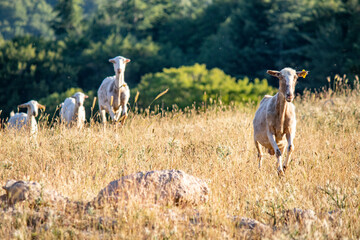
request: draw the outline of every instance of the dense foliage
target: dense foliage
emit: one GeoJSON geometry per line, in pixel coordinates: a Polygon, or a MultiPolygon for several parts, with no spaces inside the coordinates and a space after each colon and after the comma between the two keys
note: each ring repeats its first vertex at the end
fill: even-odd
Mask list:
{"type": "Polygon", "coordinates": [[[274,92],[273,88],[269,87],[266,80],[259,81],[259,79],[255,79],[255,83],[250,83],[248,78],[236,81],[235,78],[225,74],[222,70],[215,68],[208,71],[204,65],[195,64],[194,66],[175,68],[165,69],[161,72],[153,74],[152,73],[146,74],[133,92],[134,96],[138,90],[139,94],[138,103],[142,106],[149,106],[154,100],[156,96],[167,89],[169,89],[167,93],[161,97],[162,107],[170,107],[174,104],[181,108],[195,104],[199,105],[203,103],[210,103],[214,101],[221,101],[226,104],[233,102],[257,101],[260,96],[274,92]]]}
{"type": "Polygon", "coordinates": [[[209,69],[218,68],[236,79],[248,78],[250,83],[255,83],[255,79],[267,77],[270,85],[277,87],[277,79],[266,76],[266,69],[280,69],[286,66],[310,70],[310,76],[300,81],[297,88],[300,92],[305,88],[317,88],[326,85],[326,77],[341,74],[355,75],[360,73],[360,0],[300,0],[296,1],[278,0],[184,0],[180,1],[168,0],[92,0],[88,1],[76,0],[16,0],[0,2],[0,83],[2,87],[0,91],[0,105],[5,115],[20,102],[47,97],[54,92],[63,92],[72,87],[78,87],[85,91],[96,90],[105,77],[113,74],[113,68],[108,62],[109,58],[119,54],[132,59],[126,71],[126,82],[134,89],[146,73],[146,81],[164,68],[176,68],[182,66],[191,66],[197,63],[206,65],[209,69]]]}

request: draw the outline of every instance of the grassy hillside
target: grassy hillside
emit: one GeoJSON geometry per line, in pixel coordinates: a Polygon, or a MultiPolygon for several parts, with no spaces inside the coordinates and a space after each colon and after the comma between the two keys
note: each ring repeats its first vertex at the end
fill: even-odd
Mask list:
{"type": "Polygon", "coordinates": [[[50,129],[42,124],[38,137],[38,146],[31,144],[25,133],[17,135],[4,131],[0,134],[0,182],[3,186],[8,179],[36,181],[63,194],[73,200],[88,201],[95,197],[99,191],[111,181],[125,175],[141,171],[168,169],[179,169],[208,181],[211,192],[209,203],[195,208],[179,208],[175,206],[121,206],[116,211],[106,208],[102,210],[83,212],[63,212],[49,209],[45,206],[30,208],[26,203],[17,205],[15,209],[0,208],[0,235],[2,239],[7,238],[85,238],[167,239],[190,238],[212,239],[227,238],[260,237],[258,232],[237,228],[231,216],[249,217],[272,226],[276,231],[269,237],[280,238],[334,239],[341,237],[360,238],[359,198],[360,184],[359,128],[360,112],[360,90],[348,91],[343,88],[336,93],[324,92],[317,94],[307,94],[295,100],[298,121],[293,160],[285,177],[279,178],[276,172],[276,158],[265,154],[262,170],[258,169],[257,157],[252,134],[252,121],[255,111],[255,105],[244,108],[226,107],[219,105],[199,114],[174,112],[155,116],[131,115],[124,128],[108,127],[106,132],[96,124],[81,131],[64,129],[56,125],[50,129]],[[286,224],[284,210],[295,208],[315,210],[320,219],[310,224],[286,224]],[[333,210],[340,210],[340,215],[332,222],[324,214],[333,210]]]}

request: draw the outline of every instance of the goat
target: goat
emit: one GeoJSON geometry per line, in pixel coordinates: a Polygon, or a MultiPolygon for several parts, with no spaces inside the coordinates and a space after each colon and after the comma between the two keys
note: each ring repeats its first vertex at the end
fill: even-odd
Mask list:
{"type": "Polygon", "coordinates": [[[27,113],[18,113],[14,114],[13,111],[10,115],[10,119],[8,121],[8,128],[11,129],[16,129],[20,130],[24,127],[28,129],[31,136],[36,136],[38,128],[37,127],[37,123],[35,117],[37,117],[39,108],[43,110],[45,110],[45,106],[41,104],[34,100],[32,100],[28,102],[17,106],[19,107],[17,108],[27,108],[27,113]]]}
{"type": "Polygon", "coordinates": [[[67,126],[70,126],[76,122],[76,127],[80,129],[83,127],[85,120],[85,116],[86,114],[85,109],[83,105],[84,101],[84,100],[89,97],[83,93],[79,92],[77,92],[70,97],[65,99],[65,100],[61,105],[60,116],[61,122],[65,122],[67,126]]]}
{"type": "Polygon", "coordinates": [[[273,96],[267,95],[263,98],[253,120],[254,136],[255,145],[258,152],[259,164],[259,168],[261,168],[263,154],[261,148],[260,144],[268,149],[269,153],[272,155],[276,154],[278,168],[277,170],[279,175],[283,175],[290,161],[291,154],[294,150],[294,146],[293,141],[295,136],[296,126],[295,106],[292,102],[294,98],[294,93],[295,87],[298,77],[303,77],[304,79],[309,72],[304,70],[297,73],[294,69],[289,68],[285,68],[280,71],[268,70],[267,73],[279,79],[279,90],[277,94],[273,96]],[[286,140],[288,145],[287,150],[287,156],[283,166],[281,157],[283,156],[286,144],[286,140]]]}
{"type": "Polygon", "coordinates": [[[121,116],[123,116],[121,123],[123,125],[127,117],[127,105],[130,95],[129,87],[124,80],[124,75],[126,64],[130,62],[130,59],[125,58],[121,56],[114,57],[116,58],[109,59],[109,62],[113,63],[114,69],[116,75],[104,79],[98,90],[98,98],[99,108],[103,124],[106,125],[106,112],[109,113],[112,121],[118,121],[121,116]]]}

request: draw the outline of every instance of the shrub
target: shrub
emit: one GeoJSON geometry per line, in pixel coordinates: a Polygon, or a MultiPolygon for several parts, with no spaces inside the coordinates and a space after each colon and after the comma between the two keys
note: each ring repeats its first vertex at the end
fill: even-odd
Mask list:
{"type": "Polygon", "coordinates": [[[148,107],[159,93],[163,92],[164,90],[169,89],[168,93],[160,98],[165,107],[170,107],[174,104],[181,108],[192,105],[194,102],[197,104],[211,100],[221,100],[224,104],[228,104],[232,102],[241,103],[251,101],[257,102],[265,94],[272,94],[275,89],[268,85],[267,80],[263,80],[255,79],[252,84],[247,77],[242,80],[237,80],[230,76],[225,74],[221,69],[215,68],[208,70],[204,64],[196,64],[192,66],[183,66],[179,68],[173,68],[163,69],[163,72],[153,73],[147,74],[142,77],[141,81],[136,88],[132,90],[132,96],[135,96],[137,91],[141,92],[137,104],[141,107],[148,107]]]}

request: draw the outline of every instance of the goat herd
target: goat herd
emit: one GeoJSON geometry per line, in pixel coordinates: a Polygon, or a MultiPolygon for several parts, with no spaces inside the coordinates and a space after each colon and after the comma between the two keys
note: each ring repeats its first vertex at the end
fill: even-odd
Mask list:
{"type": "MultiPolygon", "coordinates": [[[[289,164],[291,155],[294,149],[293,141],[295,136],[296,126],[295,106],[293,104],[295,86],[298,78],[301,77],[305,78],[309,71],[296,71],[290,68],[285,68],[280,71],[268,70],[267,73],[279,79],[279,92],[273,96],[267,95],[263,98],[253,120],[255,146],[257,147],[260,168],[262,163],[263,153],[260,145],[265,147],[271,155],[276,155],[278,168],[277,169],[279,175],[283,175],[289,164]],[[287,145],[287,155],[283,164],[282,157],[284,154],[287,145]]],[[[106,124],[106,112],[109,114],[112,121],[120,121],[123,125],[127,117],[127,105],[130,95],[130,90],[124,79],[124,74],[126,65],[131,60],[120,56],[108,60],[114,65],[115,76],[108,77],[104,79],[98,90],[98,103],[102,122],[106,124]]],[[[76,126],[81,129],[85,121],[85,109],[83,105],[84,101],[88,96],[81,92],[77,92],[72,96],[68,98],[61,104],[60,119],[68,126],[76,126]]],[[[37,130],[37,123],[35,118],[38,114],[38,108],[45,110],[45,107],[36,101],[32,100],[28,102],[20,105],[17,108],[27,108],[27,114],[23,113],[11,113],[8,123],[8,129],[20,129],[24,127],[28,128],[31,136],[36,136],[37,130]]]]}

